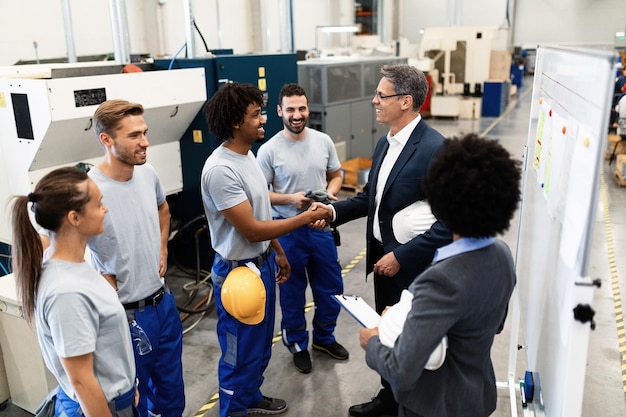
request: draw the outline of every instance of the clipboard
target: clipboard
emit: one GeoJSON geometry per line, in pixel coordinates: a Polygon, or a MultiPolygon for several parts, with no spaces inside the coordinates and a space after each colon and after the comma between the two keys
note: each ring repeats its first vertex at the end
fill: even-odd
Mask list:
{"type": "Polygon", "coordinates": [[[340,295],[331,295],[346,311],[360,323],[363,327],[370,328],[378,327],[381,317],[362,297],[355,295],[338,294],[340,295]]]}

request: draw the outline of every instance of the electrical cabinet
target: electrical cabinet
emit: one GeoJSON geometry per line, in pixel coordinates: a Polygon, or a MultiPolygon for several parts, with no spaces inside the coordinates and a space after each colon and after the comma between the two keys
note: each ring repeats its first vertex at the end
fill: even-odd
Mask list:
{"type": "Polygon", "coordinates": [[[369,99],[350,103],[346,103],[328,106],[312,105],[310,109],[311,115],[309,122],[310,127],[324,132],[330,136],[338,147],[345,143],[346,151],[345,158],[340,158],[340,162],[357,157],[371,158],[376,141],[383,133],[377,136],[378,129],[372,129],[375,122],[374,110],[369,99]]]}
{"type": "Polygon", "coordinates": [[[374,109],[369,99],[366,101],[359,101],[351,104],[351,116],[350,120],[351,132],[351,139],[350,146],[351,158],[360,157],[371,158],[374,150],[376,138],[373,137],[373,126],[376,122],[375,121],[374,109]]]}
{"type": "Polygon", "coordinates": [[[352,119],[351,103],[345,103],[326,107],[316,104],[310,105],[310,111],[311,115],[309,121],[309,126],[317,130],[325,132],[332,138],[335,143],[344,142],[347,144],[351,136],[351,122],[346,122],[352,119]]]}
{"type": "Polygon", "coordinates": [[[311,114],[309,126],[328,134],[336,144],[346,142],[346,159],[358,157],[371,157],[376,141],[387,130],[377,124],[373,107],[371,101],[381,76],[380,71],[383,66],[407,63],[407,58],[389,56],[385,57],[349,57],[314,59],[298,62],[298,82],[307,92],[311,114]]]}
{"type": "Polygon", "coordinates": [[[497,117],[501,115],[508,105],[509,93],[509,81],[486,81],[483,86],[482,109],[481,117],[497,117]]]}

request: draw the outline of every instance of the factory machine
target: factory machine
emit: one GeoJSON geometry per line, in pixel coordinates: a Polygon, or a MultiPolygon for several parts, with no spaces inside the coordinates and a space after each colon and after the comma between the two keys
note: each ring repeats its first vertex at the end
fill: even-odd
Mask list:
{"type": "MultiPolygon", "coordinates": [[[[92,117],[97,106],[108,99],[120,98],[141,103],[145,109],[144,117],[149,127],[150,148],[148,160],[158,172],[167,194],[174,194],[183,188],[179,140],[206,100],[205,77],[203,68],[168,71],[147,71],[131,73],[120,73],[120,66],[99,66],[91,68],[52,68],[35,78],[3,76],[0,80],[0,157],[1,161],[0,202],[5,205],[11,196],[28,194],[41,177],[54,168],[82,163],[86,165],[98,163],[103,155],[103,149],[93,130],[92,117]]],[[[4,218],[0,222],[0,242],[11,243],[9,220],[4,218]]]]}
{"type": "Polygon", "coordinates": [[[511,55],[507,48],[508,30],[495,27],[434,27],[425,29],[420,45],[419,68],[430,75],[434,81],[431,105],[431,116],[457,117],[471,119],[478,118],[481,113],[481,101],[483,83],[488,80],[505,81],[510,77],[511,55]]]}

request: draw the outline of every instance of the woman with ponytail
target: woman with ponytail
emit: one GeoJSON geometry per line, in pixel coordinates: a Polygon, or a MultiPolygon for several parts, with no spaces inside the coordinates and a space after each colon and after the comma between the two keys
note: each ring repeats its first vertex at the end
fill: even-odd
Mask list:
{"type": "Polygon", "coordinates": [[[126,315],[115,291],[107,281],[83,259],[88,238],[104,232],[103,222],[107,209],[102,202],[102,195],[96,184],[82,170],[67,167],[54,170],[42,178],[30,195],[15,197],[12,209],[13,241],[13,268],[16,278],[18,297],[21,301],[25,318],[30,322],[35,322],[40,346],[45,363],[59,383],[55,408],[55,416],[72,416],[82,412],[86,416],[109,416],[130,417],[134,415],[135,395],[135,369],[133,353],[126,315]],[[43,261],[43,250],[40,238],[29,216],[29,211],[33,213],[36,223],[51,232],[51,245],[43,261]]]}

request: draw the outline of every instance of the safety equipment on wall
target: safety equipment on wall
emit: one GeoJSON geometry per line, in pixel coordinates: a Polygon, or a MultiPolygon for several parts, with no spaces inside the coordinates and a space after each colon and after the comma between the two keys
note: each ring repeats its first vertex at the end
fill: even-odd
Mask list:
{"type": "Polygon", "coordinates": [[[395,238],[400,244],[404,244],[419,235],[430,229],[431,225],[437,220],[432,213],[429,205],[425,200],[421,200],[414,203],[401,210],[395,214],[392,220],[392,227],[395,238]]]}
{"type": "Polygon", "coordinates": [[[265,309],[266,293],[264,285],[258,273],[247,266],[240,266],[231,270],[227,276],[222,286],[221,293],[221,301],[226,311],[231,315],[244,324],[253,325],[259,324],[264,318],[265,314],[265,309]]]}

